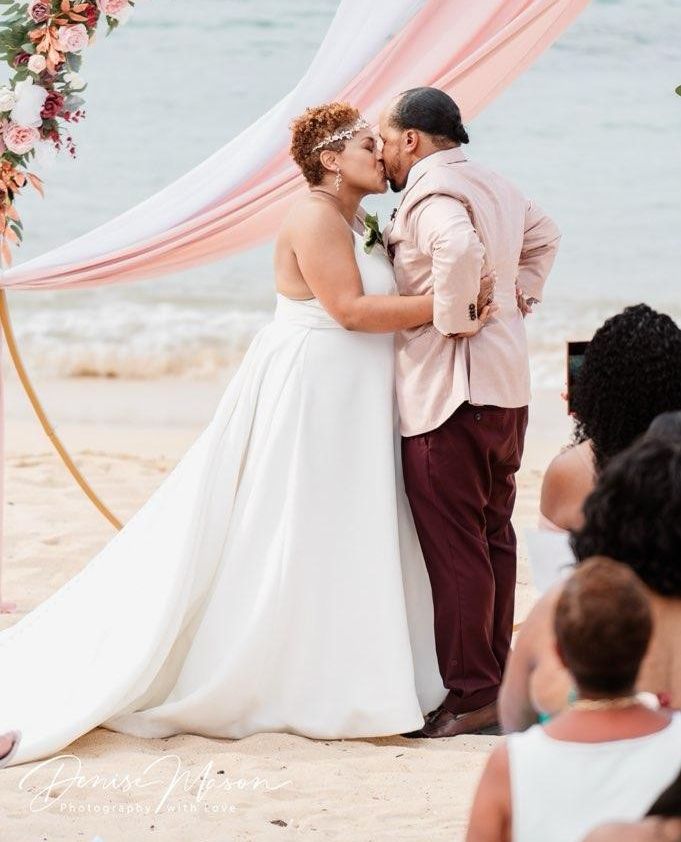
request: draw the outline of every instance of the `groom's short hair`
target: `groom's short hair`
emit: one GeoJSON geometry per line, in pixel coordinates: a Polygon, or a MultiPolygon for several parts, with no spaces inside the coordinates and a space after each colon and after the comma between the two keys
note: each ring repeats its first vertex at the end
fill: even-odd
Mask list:
{"type": "Polygon", "coordinates": [[[391,123],[400,130],[415,129],[430,135],[437,145],[447,146],[453,144],[469,143],[469,137],[462,123],[460,110],[455,101],[442,90],[432,87],[418,87],[402,92],[396,99],[391,115],[391,123]]]}

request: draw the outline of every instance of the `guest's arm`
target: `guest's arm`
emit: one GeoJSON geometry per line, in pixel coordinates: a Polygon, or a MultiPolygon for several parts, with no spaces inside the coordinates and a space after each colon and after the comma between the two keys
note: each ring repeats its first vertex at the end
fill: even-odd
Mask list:
{"type": "Polygon", "coordinates": [[[504,743],[495,748],[489,758],[479,783],[471,812],[466,842],[510,842],[512,821],[510,769],[508,750],[504,743]]]}
{"type": "Polygon", "coordinates": [[[484,253],[484,248],[474,228],[464,205],[453,197],[434,193],[419,202],[409,211],[406,224],[419,250],[432,258],[432,281],[434,293],[434,307],[433,324],[439,332],[448,336],[456,334],[472,335],[480,329],[478,306],[484,253]]]}
{"type": "Polygon", "coordinates": [[[498,701],[499,719],[505,733],[523,731],[538,722],[538,714],[532,702],[531,686],[535,671],[541,667],[541,684],[535,683],[543,698],[553,708],[546,713],[555,713],[563,707],[567,700],[571,684],[570,680],[555,653],[555,640],[553,632],[553,621],[556,604],[562,590],[562,581],[549,589],[535,604],[521,626],[506,666],[498,701]]]}
{"type": "Polygon", "coordinates": [[[533,202],[528,201],[526,206],[523,244],[520,257],[517,285],[526,299],[531,298],[541,302],[545,282],[554,262],[561,236],[560,232],[553,220],[543,212],[541,208],[533,202]]]}
{"type": "Polygon", "coordinates": [[[498,698],[498,706],[499,720],[504,733],[524,731],[539,720],[532,704],[530,694],[530,681],[535,664],[533,652],[532,623],[526,620],[522,625],[513,648],[510,652],[498,698]]]}

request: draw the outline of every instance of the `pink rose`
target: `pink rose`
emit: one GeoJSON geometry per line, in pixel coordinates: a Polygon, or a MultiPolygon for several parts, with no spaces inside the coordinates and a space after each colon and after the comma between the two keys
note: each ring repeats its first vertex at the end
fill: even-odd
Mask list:
{"type": "Polygon", "coordinates": [[[18,155],[22,155],[30,151],[40,139],[40,134],[37,128],[22,126],[16,123],[11,122],[4,132],[4,141],[8,150],[13,153],[18,155]]]}
{"type": "Polygon", "coordinates": [[[129,4],[128,0],[97,0],[97,3],[101,11],[107,16],[115,18],[124,17],[128,10],[129,4]]]}
{"type": "Polygon", "coordinates": [[[39,23],[44,22],[50,16],[51,10],[50,4],[41,0],[31,0],[28,7],[28,13],[34,22],[39,23]]]}
{"type": "Polygon", "coordinates": [[[59,48],[64,52],[70,52],[75,53],[80,51],[88,45],[89,41],[87,30],[84,24],[76,24],[74,25],[60,26],[57,33],[59,48]]]}

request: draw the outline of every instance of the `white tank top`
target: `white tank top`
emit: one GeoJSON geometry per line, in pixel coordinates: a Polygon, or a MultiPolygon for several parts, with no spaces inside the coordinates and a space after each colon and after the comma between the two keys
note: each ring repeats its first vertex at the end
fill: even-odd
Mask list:
{"type": "Polygon", "coordinates": [[[676,712],[668,726],[654,734],[636,738],[599,743],[582,743],[562,741],[549,737],[541,726],[535,724],[528,731],[508,736],[512,806],[512,842],[581,842],[589,831],[607,822],[632,821],[641,818],[662,791],[676,778],[681,768],[681,712],[676,712]]]}

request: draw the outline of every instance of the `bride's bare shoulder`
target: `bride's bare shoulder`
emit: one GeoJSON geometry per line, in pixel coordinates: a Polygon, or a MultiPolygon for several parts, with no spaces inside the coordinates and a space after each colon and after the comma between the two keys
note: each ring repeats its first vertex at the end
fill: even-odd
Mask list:
{"type": "Polygon", "coordinates": [[[299,239],[309,233],[316,236],[323,232],[330,233],[336,231],[343,231],[347,225],[338,211],[325,199],[310,195],[299,198],[291,205],[284,218],[280,232],[289,239],[299,239]]]}

